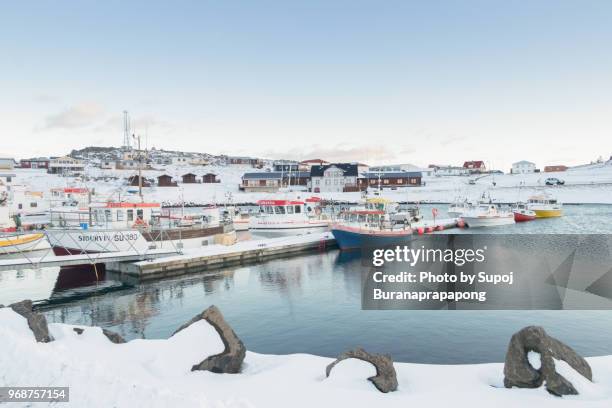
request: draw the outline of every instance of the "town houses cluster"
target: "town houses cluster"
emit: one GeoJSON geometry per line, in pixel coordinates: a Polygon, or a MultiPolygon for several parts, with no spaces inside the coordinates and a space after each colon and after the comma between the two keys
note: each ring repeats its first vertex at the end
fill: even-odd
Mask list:
{"type": "MultiPolygon", "coordinates": [[[[115,178],[124,178],[127,185],[147,187],[176,187],[181,184],[206,183],[224,183],[218,169],[230,167],[243,170],[237,190],[245,192],[275,192],[285,188],[316,193],[337,192],[359,192],[369,188],[386,189],[396,189],[423,186],[428,177],[457,176],[473,176],[505,173],[500,170],[489,168],[484,160],[469,160],[460,165],[431,164],[424,168],[408,164],[370,166],[360,162],[332,162],[318,158],[299,161],[289,160],[273,160],[242,156],[214,155],[203,153],[171,151],[156,148],[140,150],[130,146],[117,147],[88,147],[61,157],[41,157],[17,159],[10,157],[0,158],[0,177],[10,180],[13,168],[42,169],[51,174],[70,177],[79,176],[92,177],[86,169],[98,168],[102,171],[112,171],[115,178]],[[157,172],[151,177],[151,171],[157,172]]],[[[540,169],[533,162],[522,160],[512,164],[507,174],[523,174],[543,172],[559,172],[567,170],[568,166],[557,163],[547,165],[540,169]]],[[[607,161],[600,157],[597,161],[612,164],[612,157],[607,161]]]]}

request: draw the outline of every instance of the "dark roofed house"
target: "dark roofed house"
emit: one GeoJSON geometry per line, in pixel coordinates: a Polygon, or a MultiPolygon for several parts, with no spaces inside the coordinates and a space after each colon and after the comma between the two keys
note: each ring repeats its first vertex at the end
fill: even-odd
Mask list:
{"type": "Polygon", "coordinates": [[[413,172],[399,171],[397,172],[368,172],[359,177],[358,180],[359,189],[363,191],[367,189],[368,187],[373,188],[390,189],[395,189],[405,187],[414,187],[422,185],[422,172],[413,172]]]}
{"type": "Polygon", "coordinates": [[[341,192],[358,191],[357,177],[358,177],[358,163],[333,163],[328,165],[313,165],[310,172],[311,184],[311,191],[316,192],[341,192]]]}
{"type": "Polygon", "coordinates": [[[182,183],[188,184],[197,183],[196,176],[196,175],[192,173],[189,173],[182,175],[182,183]]]}
{"type": "Polygon", "coordinates": [[[242,182],[239,187],[239,189],[245,192],[277,192],[281,185],[281,179],[282,177],[281,172],[253,172],[243,174],[242,178],[242,182]]]}
{"type": "Polygon", "coordinates": [[[157,176],[158,182],[158,187],[177,187],[177,183],[172,180],[174,179],[170,176],[165,174],[158,177],[157,176]]]}
{"type": "Polygon", "coordinates": [[[207,173],[202,176],[202,182],[205,183],[219,183],[220,181],[219,179],[218,181],[216,174],[212,173],[207,173]]]}
{"type": "MultiPolygon", "coordinates": [[[[131,186],[139,186],[139,176],[137,175],[133,175],[128,178],[128,184],[131,186]]],[[[142,187],[150,187],[151,185],[151,181],[143,177],[141,177],[142,183],[142,187]]]]}

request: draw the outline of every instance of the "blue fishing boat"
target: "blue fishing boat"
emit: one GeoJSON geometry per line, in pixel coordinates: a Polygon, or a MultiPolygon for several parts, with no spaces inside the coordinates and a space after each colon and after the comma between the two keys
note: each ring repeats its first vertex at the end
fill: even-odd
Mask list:
{"type": "Polygon", "coordinates": [[[419,219],[418,209],[405,212],[397,211],[397,204],[382,198],[374,198],[366,201],[366,208],[350,210],[342,213],[338,221],[331,225],[331,231],[340,249],[344,250],[379,247],[403,244],[411,241],[413,231],[412,222],[419,219]]]}

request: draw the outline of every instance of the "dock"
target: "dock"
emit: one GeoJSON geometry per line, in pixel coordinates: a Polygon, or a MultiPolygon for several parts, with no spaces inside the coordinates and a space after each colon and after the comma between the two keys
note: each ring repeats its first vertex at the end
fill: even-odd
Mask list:
{"type": "Polygon", "coordinates": [[[68,255],[57,256],[49,252],[50,256],[36,257],[26,257],[24,256],[16,258],[0,259],[0,271],[10,270],[35,269],[46,267],[56,267],[107,263],[120,263],[149,260],[178,254],[174,248],[160,248],[158,249],[151,249],[141,253],[134,251],[110,252],[90,254],[68,255]]]}
{"type": "Polygon", "coordinates": [[[234,265],[238,265],[294,255],[301,253],[316,251],[324,251],[337,247],[331,232],[323,232],[303,235],[257,240],[242,241],[230,246],[216,245],[194,249],[185,249],[183,254],[166,256],[161,258],[135,262],[106,262],[107,271],[114,272],[124,277],[135,278],[139,281],[144,281],[221,268],[234,265]]]}

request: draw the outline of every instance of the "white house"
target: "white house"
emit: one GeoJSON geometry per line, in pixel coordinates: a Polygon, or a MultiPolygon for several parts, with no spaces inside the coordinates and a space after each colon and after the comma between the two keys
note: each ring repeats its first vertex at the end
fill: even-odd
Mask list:
{"type": "Polygon", "coordinates": [[[527,174],[534,173],[536,169],[536,164],[528,161],[522,160],[512,164],[511,174],[527,174]]]}
{"type": "Polygon", "coordinates": [[[13,158],[11,157],[0,157],[0,169],[5,170],[13,170],[15,162],[13,158]]]}
{"type": "Polygon", "coordinates": [[[85,166],[83,161],[78,159],[73,158],[68,156],[63,157],[51,158],[49,165],[49,173],[55,174],[68,175],[72,175],[79,174],[83,172],[85,166]]]}
{"type": "Polygon", "coordinates": [[[358,163],[336,163],[328,165],[318,165],[312,166],[310,174],[311,178],[311,192],[335,192],[360,191],[357,183],[358,171],[358,163]]]}
{"type": "Polygon", "coordinates": [[[434,174],[437,176],[465,176],[470,174],[470,170],[466,168],[462,167],[454,166],[435,166],[434,169],[434,174]]]}
{"type": "Polygon", "coordinates": [[[183,156],[173,156],[171,160],[173,165],[184,166],[188,166],[191,159],[189,157],[183,156]]]}

